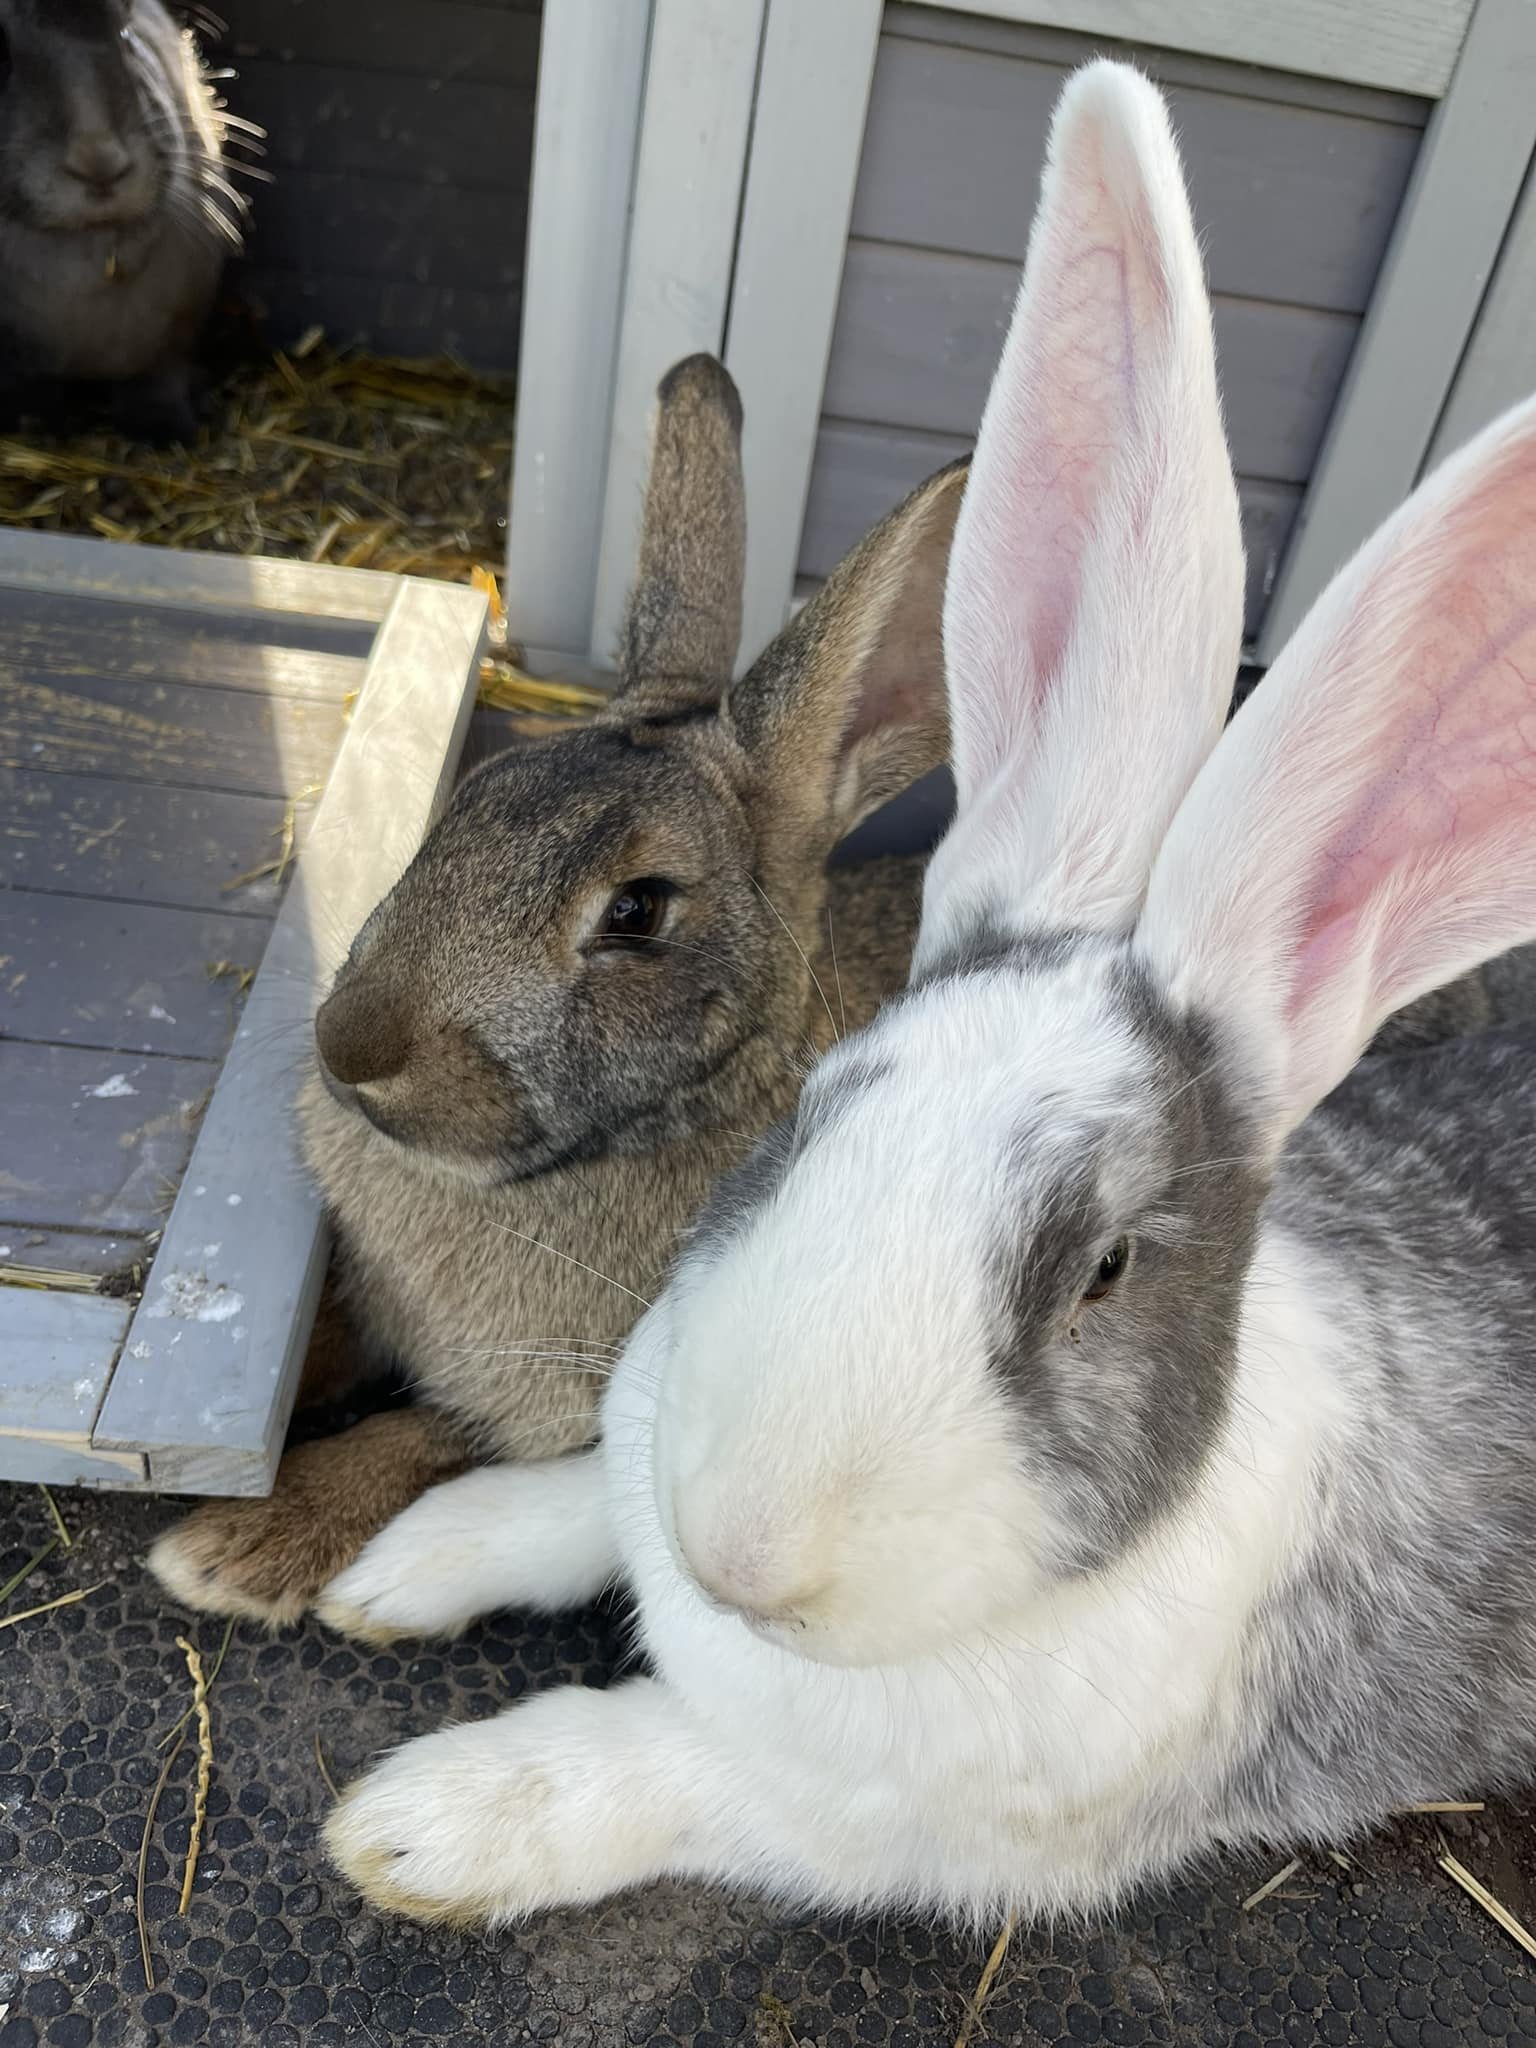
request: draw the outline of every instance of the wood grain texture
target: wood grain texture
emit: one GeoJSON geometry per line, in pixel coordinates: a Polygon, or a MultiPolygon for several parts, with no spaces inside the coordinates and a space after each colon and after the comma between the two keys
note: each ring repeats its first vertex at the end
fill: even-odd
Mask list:
{"type": "MultiPolygon", "coordinates": [[[[0,528],[0,586],[89,598],[113,598],[173,610],[222,611],[239,615],[276,614],[288,622],[273,631],[280,642],[293,630],[292,620],[342,620],[377,626],[399,591],[397,578],[369,570],[333,568],[285,561],[169,550],[146,545],[84,542],[74,537],[0,528]]],[[[358,643],[359,653],[371,646],[371,633],[358,643]]]]}
{"type": "Polygon", "coordinates": [[[268,929],[268,919],[7,889],[0,896],[0,1031],[7,1037],[60,1045],[87,1045],[121,1053],[152,1052],[207,1059],[222,1058],[238,1022],[242,976],[258,968],[268,929]]]}
{"type": "MultiPolygon", "coordinates": [[[[1419,146],[1417,127],[1246,98],[1237,77],[1227,93],[1172,84],[1168,90],[1213,290],[1358,314],[1366,303],[1419,146]]],[[[1068,63],[1001,56],[887,35],[881,40],[852,224],[856,236],[1021,262],[1051,115],[1068,63]]]]}
{"type": "Polygon", "coordinates": [[[303,846],[314,802],[296,805],[291,813],[280,798],[173,788],[151,783],[0,768],[0,879],[11,888],[70,892],[113,902],[152,902],[180,908],[271,919],[281,897],[281,883],[274,874],[252,874],[279,856],[286,817],[292,816],[295,849],[303,846]]]}
{"type": "Polygon", "coordinates": [[[324,779],[345,724],[341,705],[203,689],[191,685],[77,677],[36,678],[18,673],[0,661],[0,766],[290,797],[324,779]]]}
{"type": "Polygon", "coordinates": [[[0,1285],[0,1355],[7,1367],[0,1375],[0,1464],[13,1477],[60,1485],[102,1479],[115,1484],[143,1476],[143,1461],[130,1454],[106,1455],[92,1450],[89,1437],[132,1312],[126,1303],[89,1296],[49,1294],[0,1285]]]}
{"type": "Polygon", "coordinates": [[[143,1235],[121,1232],[106,1234],[85,1230],[13,1225],[0,1228],[0,1280],[12,1267],[30,1267],[107,1279],[122,1288],[130,1281],[135,1267],[147,1269],[151,1242],[143,1235]]]}
{"type": "Polygon", "coordinates": [[[58,1228],[140,1236],[162,1226],[191,1151],[198,1116],[218,1073],[217,1063],[0,1041],[0,1099],[5,1105],[5,1150],[0,1169],[0,1241],[11,1241],[13,1231],[58,1228]]]}

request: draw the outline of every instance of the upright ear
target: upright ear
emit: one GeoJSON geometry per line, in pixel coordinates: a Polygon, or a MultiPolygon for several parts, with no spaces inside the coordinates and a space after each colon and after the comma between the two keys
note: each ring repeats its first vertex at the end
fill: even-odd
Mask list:
{"type": "Polygon", "coordinates": [[[798,835],[802,865],[807,845],[829,848],[874,810],[945,759],[948,739],[940,626],[945,573],[968,468],[963,459],[930,477],[856,547],[727,697],[726,715],[754,764],[758,786],[776,832],[798,835]]]}
{"type": "Polygon", "coordinates": [[[619,693],[631,714],[665,717],[717,703],[731,680],[740,637],[745,560],[745,509],[740,454],[742,411],[736,387],[721,363],[705,353],[675,364],[658,388],[638,566],[621,640],[619,693]]]}
{"type": "Polygon", "coordinates": [[[1237,670],[1244,570],[1236,498],[1220,415],[1209,307],[1177,151],[1160,94],[1134,69],[1099,60],[1068,81],[1055,114],[1040,199],[1013,321],[987,403],[953,555],[943,617],[959,817],[930,869],[919,957],[941,950],[967,923],[984,914],[1014,922],[1127,928],[1134,920],[1163,830],[1221,728],[1237,670]]]}
{"type": "Polygon", "coordinates": [[[1536,933],[1536,400],[1504,416],[1431,477],[1338,575],[1220,742],[1171,828],[1150,887],[1141,941],[1178,998],[1236,1024],[1252,1060],[1274,1146],[1345,1075],[1382,1021],[1412,999],[1536,933]]]}

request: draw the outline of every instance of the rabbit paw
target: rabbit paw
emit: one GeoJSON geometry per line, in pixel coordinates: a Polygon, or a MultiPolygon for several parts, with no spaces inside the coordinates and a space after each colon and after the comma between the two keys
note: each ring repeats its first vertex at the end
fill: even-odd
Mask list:
{"type": "Polygon", "coordinates": [[[605,1694],[567,1687],[488,1721],[446,1729],[405,1745],[344,1794],[325,1827],[326,1847],[343,1873],[375,1907],[422,1921],[497,1926],[554,1906],[592,1902],[659,1873],[676,1844],[675,1808],[659,1798],[626,1696],[653,1689],[640,1681],[605,1694]]]}
{"type": "Polygon", "coordinates": [[[297,1621],[313,1604],[324,1585],[359,1555],[371,1537],[436,1480],[465,1463],[468,1451],[446,1423],[424,1410],[403,1410],[370,1418],[337,1436],[297,1448],[282,1458],[272,1494],[268,1498],[209,1501],[159,1538],[148,1556],[150,1568],[172,1599],[193,1610],[254,1620],[277,1628],[297,1621]]]}
{"type": "Polygon", "coordinates": [[[591,1452],[538,1464],[483,1467],[432,1489],[379,1533],[353,1562],[325,1587],[316,1606],[321,1619],[341,1633],[380,1644],[404,1636],[453,1636],[484,1614],[515,1606],[556,1609],[593,1599],[618,1568],[599,1459],[591,1452]]]}

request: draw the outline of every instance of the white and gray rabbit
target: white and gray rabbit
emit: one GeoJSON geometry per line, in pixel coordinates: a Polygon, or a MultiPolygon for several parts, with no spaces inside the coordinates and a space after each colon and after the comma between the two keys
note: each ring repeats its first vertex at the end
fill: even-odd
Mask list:
{"type": "Polygon", "coordinates": [[[145,434],[186,436],[193,428],[188,369],[229,253],[239,247],[242,204],[221,167],[224,122],[205,83],[192,35],[179,29],[161,0],[0,0],[0,395],[13,412],[75,385],[108,387],[121,424],[145,434]]]}
{"type": "Polygon", "coordinates": [[[329,1848],[374,1902],[427,1917],[501,1921],[670,1874],[755,1886],[797,1901],[975,1915],[1092,1909],[1207,1852],[1261,1842],[1346,1842],[1409,1801],[1507,1788],[1536,1769],[1536,1034],[1492,1033],[1350,1070],[1388,1014],[1536,930],[1536,403],[1506,416],[1433,476],[1337,577],[1259,691],[1220,732],[1239,637],[1242,556],[1197,245],[1162,99],[1138,74],[1106,61],[1077,74],[1062,96],[1017,312],[988,406],[951,556],[944,620],[959,816],[930,868],[912,986],[814,1069],[796,1111],[721,1192],[611,1382],[601,1451],[463,1476],[417,1504],[331,1589],[331,1609],[382,1632],[450,1626],[482,1604],[573,1602],[620,1575],[636,1590],[653,1676],[547,1692],[495,1719],[412,1741],[350,1791],[328,1824],[329,1848]]]}

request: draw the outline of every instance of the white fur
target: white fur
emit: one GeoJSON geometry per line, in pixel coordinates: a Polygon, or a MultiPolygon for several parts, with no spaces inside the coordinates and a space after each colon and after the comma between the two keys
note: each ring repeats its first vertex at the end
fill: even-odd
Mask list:
{"type": "Polygon", "coordinates": [[[367,1637],[452,1635],[489,1611],[518,1606],[557,1608],[592,1600],[615,1575],[618,1561],[595,1454],[584,1453],[525,1466],[488,1465],[436,1486],[391,1521],[325,1589],[316,1607],[322,1619],[346,1633],[367,1637]]]}
{"type": "MultiPolygon", "coordinates": [[[[612,1386],[605,1411],[608,1491],[657,1676],[596,1695],[568,1688],[483,1724],[412,1742],[350,1795],[329,1832],[333,1853],[360,1877],[382,1856],[414,1906],[505,1920],[670,1873],[751,1883],[784,1898],[861,1905],[901,1900],[973,1914],[996,1906],[1028,1913],[1085,1905],[1124,1888],[1201,1828],[1200,1789],[1240,1720],[1234,1652],[1253,1605],[1309,1540],[1308,1500],[1349,1427],[1328,1361],[1334,1335],[1324,1312],[1307,1308],[1297,1252],[1277,1235],[1260,1252],[1231,1421],[1194,1500],[1111,1575],[1021,1604],[935,1654],[863,1670],[831,1669],[759,1637],[710,1603],[676,1562],[652,1484],[658,1362],[669,1340],[665,1312],[648,1319],[612,1386]]],[[[534,1516],[506,1531],[525,1573],[561,1575],[563,1547],[594,1532],[534,1516]]],[[[479,1506],[498,1521],[503,1507],[485,1492],[479,1506]]]]}

